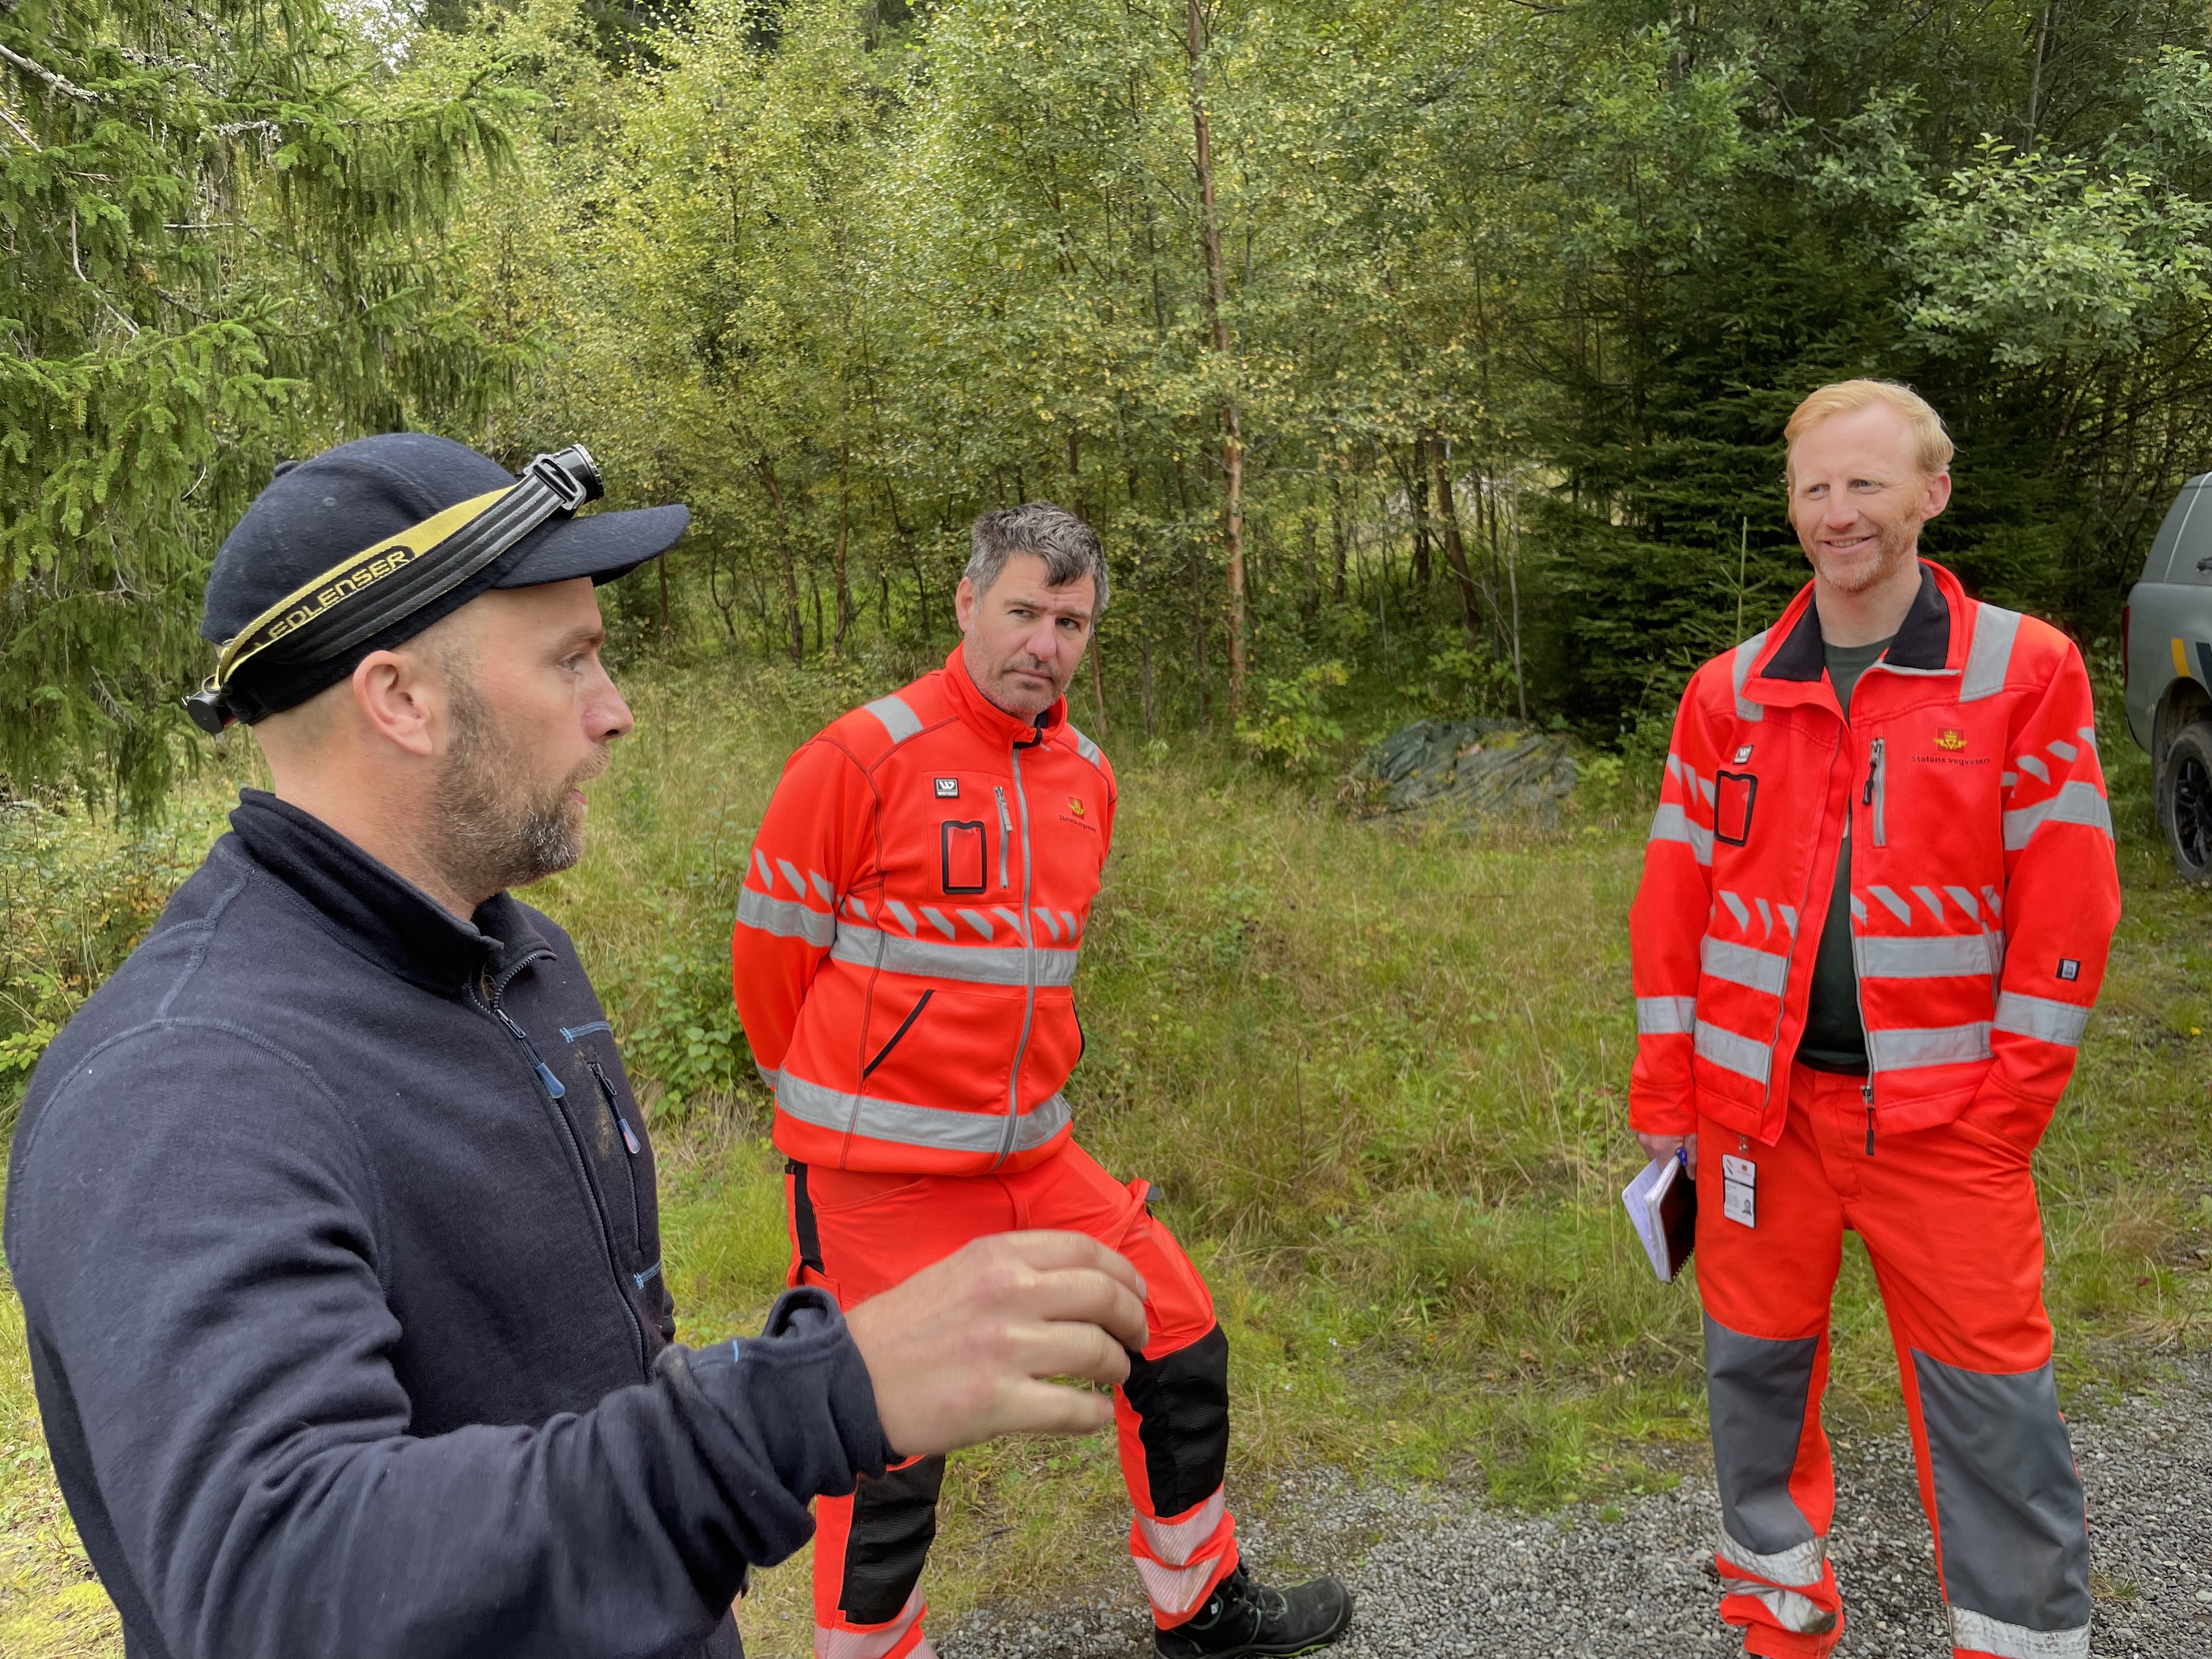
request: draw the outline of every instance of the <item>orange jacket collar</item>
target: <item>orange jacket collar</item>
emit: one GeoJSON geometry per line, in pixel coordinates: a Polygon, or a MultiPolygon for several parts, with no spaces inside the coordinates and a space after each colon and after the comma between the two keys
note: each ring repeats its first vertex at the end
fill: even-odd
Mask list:
{"type": "Polygon", "coordinates": [[[956,646],[945,661],[945,688],[963,720],[983,735],[997,742],[1026,744],[1058,734],[1066,722],[1065,698],[1058,700],[1035,721],[1009,714],[991,702],[975,684],[964,661],[964,646],[956,646]]]}
{"type": "MultiPolygon", "coordinates": [[[[1758,703],[1779,707],[1812,703],[1834,705],[1826,678],[1825,653],[1814,599],[1814,585],[1808,580],[1764,637],[1743,687],[1743,696],[1758,703]]],[[[1920,562],[1921,587],[1882,661],[1890,670],[1930,675],[1962,673],[1966,654],[1971,604],[1955,576],[1939,564],[1923,558],[1920,562]]]]}

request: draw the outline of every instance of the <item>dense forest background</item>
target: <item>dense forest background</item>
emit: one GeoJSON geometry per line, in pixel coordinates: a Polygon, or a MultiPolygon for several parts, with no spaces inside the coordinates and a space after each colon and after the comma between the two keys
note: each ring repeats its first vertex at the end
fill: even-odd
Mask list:
{"type": "Polygon", "coordinates": [[[945,645],[968,521],[984,507],[1048,496],[1101,525],[1118,580],[1080,701],[1111,742],[1219,726],[1294,764],[1327,752],[1360,710],[1523,713],[1604,744],[1636,740],[1698,659],[1766,622],[1801,578],[1779,489],[1781,420],[1811,386],[1856,373],[1911,381],[1942,409],[1960,445],[1955,505],[1928,541],[1978,592],[2054,617],[2089,642],[2105,629],[2178,481],[2212,465],[2212,30],[2202,5],[2111,0],[672,0],[657,8],[596,0],[243,0],[206,9],[141,0],[0,0],[0,787],[18,795],[58,785],[143,813],[195,751],[176,704],[210,658],[195,633],[203,576],[222,534],[280,458],[398,425],[447,431],[507,460],[580,440],[600,456],[617,506],[684,499],[696,527],[672,556],[611,591],[623,653],[921,665],[945,645]]]}

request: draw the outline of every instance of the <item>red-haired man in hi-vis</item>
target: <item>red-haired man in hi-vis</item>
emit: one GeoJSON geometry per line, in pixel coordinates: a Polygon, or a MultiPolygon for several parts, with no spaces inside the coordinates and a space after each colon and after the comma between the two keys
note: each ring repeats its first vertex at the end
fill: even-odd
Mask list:
{"type": "MultiPolygon", "coordinates": [[[[1103,753],[1067,720],[1064,697],[1108,598],[1108,569],[1096,532],[1062,508],[1034,502],[982,516],[956,603],[963,640],[941,669],[838,719],[791,757],[757,834],[738,906],[732,947],[735,1000],[754,1057],[775,1091],[775,1138],[787,1163],[793,1283],[823,1286],[849,1309],[980,1237],[1021,1228],[1081,1231],[1126,1255],[1146,1279],[1149,1343],[1115,1396],[1121,1460],[1134,1514],[1128,1546],[1154,1611],[1156,1651],[1167,1659],[1297,1654],[1334,1638],[1350,1620],[1349,1597],[1332,1577],[1278,1591],[1255,1583],[1242,1567],[1223,1486],[1228,1443],[1227,1346],[1202,1278],[1147,1206],[1148,1182],[1114,1180],[1071,1137],[1071,1107],[1061,1091],[1083,1048],[1071,987],[1112,835],[1117,787],[1103,753]]],[[[848,1498],[818,1499],[814,1610],[817,1659],[894,1659],[929,1653],[918,1582],[933,1539],[944,1457],[898,1463],[848,1498]]]]}
{"type": "Polygon", "coordinates": [[[1686,1155],[1698,1184],[1697,1249],[1720,1516],[1721,1613],[1759,1656],[1826,1656],[1842,1636],[1843,1607],[1828,1554],[1835,1483],[1820,1416],[1843,1232],[1856,1231],[1872,1259],[1891,1326],[1956,1655],[2004,1659],[2087,1659],[2092,1614],[2084,1504],[2054,1385],[2033,1155],[2071,1074],[2120,909],[2116,865],[2087,676],[2076,647],[2047,623],[1969,597],[1953,574],[1917,556],[1920,528],[1948,502],[1952,444],[1933,408],[1904,386],[1857,380],[1814,392],[1787,423],[1789,514],[1814,574],[1774,625],[1699,669],[1680,702],[1631,928],[1638,1048],[1631,1090],[1631,1122],[1650,1156],[1686,1155]]]}

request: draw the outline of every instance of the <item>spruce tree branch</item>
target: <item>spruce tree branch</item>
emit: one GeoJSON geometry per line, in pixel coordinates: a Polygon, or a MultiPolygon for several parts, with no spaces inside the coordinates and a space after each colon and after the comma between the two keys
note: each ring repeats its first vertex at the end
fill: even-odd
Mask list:
{"type": "Polygon", "coordinates": [[[88,105],[98,105],[101,100],[99,95],[80,88],[60,76],[3,45],[0,45],[0,57],[23,71],[41,80],[64,95],[88,105]]]}
{"type": "Polygon", "coordinates": [[[81,262],[76,216],[73,211],[70,216],[70,250],[72,268],[78,278],[116,320],[120,323],[134,341],[141,331],[137,325],[118,307],[99,287],[83,271],[81,262]]]}
{"type": "Polygon", "coordinates": [[[17,119],[14,113],[3,106],[0,106],[0,118],[33,154],[43,153],[43,148],[30,131],[17,119]]]}

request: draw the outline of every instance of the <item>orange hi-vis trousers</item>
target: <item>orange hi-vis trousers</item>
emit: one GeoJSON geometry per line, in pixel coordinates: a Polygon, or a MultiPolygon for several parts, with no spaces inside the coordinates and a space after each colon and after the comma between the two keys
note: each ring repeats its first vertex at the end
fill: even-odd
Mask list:
{"type": "MultiPolygon", "coordinates": [[[[1203,1279],[1167,1229],[1148,1213],[1146,1181],[1119,1184],[1073,1142],[1042,1164],[1003,1174],[957,1176],[856,1172],[793,1163],[786,1189],[794,1249],[790,1282],[823,1285],[847,1309],[890,1287],[980,1237],[1029,1228],[1084,1232],[1121,1253],[1137,1267],[1147,1286],[1148,1346],[1115,1396],[1121,1463],[1134,1510],[1128,1547],[1162,1628],[1188,1621],[1238,1562],[1234,1526],[1222,1492],[1228,1440],[1227,1346],[1203,1279]]],[[[897,1464],[847,1498],[817,1498],[814,1583],[816,1659],[933,1659],[921,1627],[925,1604],[916,1587],[933,1539],[945,1460],[937,1455],[897,1464]]]]}
{"type": "Polygon", "coordinates": [[[2084,1498],[2054,1388],[2051,1326],[2042,1303],[2043,1242],[2027,1147],[2002,1120],[1983,1121],[1973,1109],[1949,1125],[1871,1139],[1861,1078],[1792,1068],[1786,1121],[1778,1143],[1769,1148],[1700,1116],[1696,1258],[1705,1319],[1710,1415],[1723,1517],[1717,1558],[1723,1620],[1744,1629],[1747,1651],[1782,1659],[1827,1655],[1843,1634],[1842,1596],[1826,1553],[1836,1494],[1820,1405],[1828,1371],[1830,1305],[1845,1229],[1859,1232],[1873,1261],[1898,1354],[1923,1505],[1930,1519],[1955,1656],[1983,1659],[2087,1659],[2091,1606],[2084,1498]],[[1730,1182],[1724,1158],[1754,1169],[1752,1180],[1730,1182]]]}

